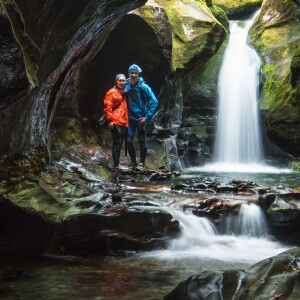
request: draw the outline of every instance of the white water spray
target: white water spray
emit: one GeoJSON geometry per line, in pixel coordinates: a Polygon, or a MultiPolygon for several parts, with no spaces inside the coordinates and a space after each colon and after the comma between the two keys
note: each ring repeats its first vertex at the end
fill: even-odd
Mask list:
{"type": "Polygon", "coordinates": [[[245,27],[240,27],[236,21],[231,22],[229,42],[225,53],[219,77],[218,87],[219,91],[219,105],[214,160],[218,163],[243,164],[248,164],[259,163],[263,158],[259,126],[259,121],[257,104],[259,80],[260,60],[257,54],[247,43],[247,38],[249,29],[254,21],[255,16],[245,23],[245,27]]]}
{"type": "MultiPolygon", "coordinates": [[[[166,208],[160,208],[174,216],[180,223],[181,231],[181,236],[171,242],[167,250],[162,250],[143,253],[141,256],[146,257],[151,257],[159,259],[204,259],[210,259],[231,262],[241,262],[254,263],[269,257],[274,256],[286,250],[280,243],[268,239],[267,232],[267,224],[261,224],[261,219],[255,217],[253,221],[256,225],[253,227],[262,226],[266,226],[260,232],[256,231],[254,233],[243,231],[241,235],[235,234],[230,229],[230,235],[220,235],[218,231],[212,223],[206,218],[200,218],[192,214],[186,214],[183,212],[166,208]]],[[[250,206],[246,208],[247,212],[242,213],[235,223],[239,229],[241,227],[245,230],[247,229],[241,224],[245,224],[245,220],[254,216],[260,215],[260,211],[250,206]],[[249,212],[248,208],[253,211],[249,217],[249,212]]]]}

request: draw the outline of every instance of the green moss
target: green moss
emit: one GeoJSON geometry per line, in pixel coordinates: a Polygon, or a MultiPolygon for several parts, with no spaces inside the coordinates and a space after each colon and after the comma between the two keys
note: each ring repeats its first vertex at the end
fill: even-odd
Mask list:
{"type": "Polygon", "coordinates": [[[300,75],[300,45],[298,45],[296,49],[293,57],[291,63],[291,82],[293,86],[297,86],[296,85],[299,79],[300,75]]]}
{"type": "Polygon", "coordinates": [[[290,163],[289,161],[288,168],[289,168],[295,171],[300,172],[300,161],[291,161],[290,163]]]}
{"type": "Polygon", "coordinates": [[[213,3],[223,9],[227,15],[232,15],[236,14],[249,12],[253,11],[253,9],[257,7],[258,8],[263,1],[261,0],[214,0],[213,3]]]}
{"type": "Polygon", "coordinates": [[[283,4],[287,6],[291,4],[292,4],[292,0],[283,0],[283,4]]]}
{"type": "Polygon", "coordinates": [[[226,14],[223,9],[215,5],[213,5],[210,7],[212,14],[217,18],[215,19],[219,20],[222,25],[228,30],[229,28],[229,21],[226,15],[226,14]]]}
{"type": "Polygon", "coordinates": [[[263,110],[267,110],[271,107],[273,102],[274,102],[275,96],[275,91],[278,84],[278,76],[275,75],[275,66],[273,65],[264,65],[262,69],[262,75],[263,75],[265,79],[263,85],[263,94],[264,96],[260,103],[260,109],[263,110]]]}
{"type": "Polygon", "coordinates": [[[194,134],[202,138],[207,138],[208,136],[207,132],[206,131],[206,127],[204,126],[202,126],[198,124],[199,125],[195,124],[194,123],[193,128],[192,134],[194,134]]]}
{"type": "Polygon", "coordinates": [[[25,23],[22,14],[17,5],[14,1],[10,0],[0,0],[0,4],[1,3],[11,24],[12,30],[15,38],[21,48],[25,65],[26,74],[30,84],[34,87],[40,85],[37,77],[38,65],[40,55],[40,51],[38,47],[27,33],[25,27],[25,23]]]}
{"type": "Polygon", "coordinates": [[[235,8],[247,5],[259,4],[262,3],[262,0],[214,0],[213,3],[222,7],[231,8],[235,8]]]}
{"type": "MultiPolygon", "coordinates": [[[[198,55],[208,56],[212,53],[203,53],[210,51],[215,52],[215,44],[219,41],[214,41],[215,37],[221,38],[225,28],[212,13],[212,12],[206,5],[205,1],[189,1],[179,2],[175,0],[171,0],[167,2],[162,0],[155,0],[149,4],[135,11],[153,28],[157,35],[159,28],[159,18],[155,18],[155,14],[153,12],[155,4],[163,9],[168,20],[172,33],[172,48],[171,69],[174,71],[178,69],[183,69],[192,59],[198,55]]],[[[215,12],[223,19],[226,17],[219,9],[215,8],[215,12]]]]}
{"type": "Polygon", "coordinates": [[[105,180],[107,180],[109,178],[110,174],[109,170],[106,168],[102,166],[98,167],[100,168],[96,168],[98,169],[96,170],[99,175],[100,176],[105,180]]]}

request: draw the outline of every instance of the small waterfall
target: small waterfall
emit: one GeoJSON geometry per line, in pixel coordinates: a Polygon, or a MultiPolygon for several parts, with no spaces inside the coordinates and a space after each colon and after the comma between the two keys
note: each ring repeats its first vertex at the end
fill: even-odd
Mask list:
{"type": "Polygon", "coordinates": [[[268,225],[264,215],[260,207],[254,204],[242,204],[238,215],[230,215],[225,218],[221,227],[221,231],[222,233],[230,235],[230,234],[237,235],[253,237],[266,237],[269,233],[268,225]]]}
{"type": "Polygon", "coordinates": [[[182,171],[183,169],[180,159],[178,157],[178,152],[176,144],[176,136],[170,136],[170,137],[165,139],[164,141],[165,145],[165,154],[168,158],[169,160],[167,164],[167,165],[170,169],[171,170],[177,170],[182,171]]]}
{"type": "MultiPolygon", "coordinates": [[[[230,234],[220,234],[215,226],[206,218],[200,218],[190,213],[186,215],[183,211],[173,210],[162,206],[160,209],[169,213],[180,222],[181,232],[179,237],[170,242],[168,249],[148,252],[141,254],[144,257],[151,257],[157,259],[202,259],[207,260],[207,258],[231,262],[238,261],[253,263],[278,254],[286,250],[281,244],[272,240],[268,239],[268,229],[267,224],[262,221],[259,209],[254,205],[242,205],[239,218],[234,220],[232,219],[227,222],[227,229],[230,234]],[[254,229],[251,228],[255,224],[254,229]]],[[[146,206],[145,209],[155,209],[146,206]]],[[[159,208],[155,207],[156,211],[159,208]]]]}
{"type": "Polygon", "coordinates": [[[248,32],[257,14],[245,22],[245,26],[241,27],[237,21],[231,21],[229,42],[225,52],[219,77],[218,86],[219,100],[218,117],[214,157],[215,163],[236,164],[251,164],[260,162],[263,158],[259,125],[259,121],[257,104],[259,80],[260,60],[257,54],[247,43],[248,32]]]}

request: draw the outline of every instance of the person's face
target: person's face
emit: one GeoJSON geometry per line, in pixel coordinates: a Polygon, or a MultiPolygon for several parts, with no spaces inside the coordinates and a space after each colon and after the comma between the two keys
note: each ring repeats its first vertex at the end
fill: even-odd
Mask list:
{"type": "Polygon", "coordinates": [[[138,72],[133,71],[129,73],[130,81],[133,85],[134,84],[137,82],[139,74],[138,72]]]}
{"type": "Polygon", "coordinates": [[[117,79],[116,84],[118,88],[123,89],[126,83],[126,78],[122,76],[117,79]]]}

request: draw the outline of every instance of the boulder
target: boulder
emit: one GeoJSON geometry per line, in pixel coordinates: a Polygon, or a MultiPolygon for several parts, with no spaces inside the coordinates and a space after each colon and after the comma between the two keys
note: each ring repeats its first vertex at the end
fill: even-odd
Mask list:
{"type": "Polygon", "coordinates": [[[204,271],[198,275],[194,275],[177,285],[169,294],[165,295],[164,299],[167,300],[220,299],[246,299],[285,299],[292,300],[298,298],[300,291],[299,281],[300,279],[300,269],[299,265],[300,259],[300,248],[296,248],[282,253],[274,257],[266,259],[256,264],[245,270],[208,271],[204,271]]]}

